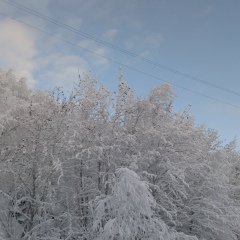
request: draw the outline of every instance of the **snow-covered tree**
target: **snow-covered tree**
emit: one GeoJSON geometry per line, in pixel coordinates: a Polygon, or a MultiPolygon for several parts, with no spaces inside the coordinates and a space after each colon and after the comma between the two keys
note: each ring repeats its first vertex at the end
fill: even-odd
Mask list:
{"type": "MultiPolygon", "coordinates": [[[[55,230],[55,213],[57,205],[58,182],[62,174],[61,167],[60,158],[65,156],[58,151],[62,146],[61,136],[65,126],[63,121],[66,111],[63,104],[59,105],[47,94],[36,91],[32,92],[25,89],[26,96],[17,94],[15,98],[6,99],[6,104],[9,104],[9,108],[0,115],[3,126],[0,139],[1,152],[0,161],[1,168],[0,173],[1,182],[0,191],[1,199],[0,208],[2,213],[0,217],[2,229],[8,239],[42,239],[48,233],[50,237],[55,230]],[[21,102],[21,108],[17,105],[21,102]]],[[[20,83],[10,77],[11,82],[4,87],[8,90],[14,92],[14,86],[16,87],[15,91],[18,91],[17,87],[20,83]]],[[[9,78],[8,74],[2,75],[1,83],[9,78]]]]}
{"type": "MultiPolygon", "coordinates": [[[[96,207],[94,217],[93,227],[97,234],[96,239],[101,240],[105,239],[114,240],[131,240],[140,239],[145,240],[149,239],[164,240],[168,240],[177,239],[181,237],[177,232],[171,232],[166,224],[161,219],[157,217],[154,210],[156,207],[156,202],[152,195],[147,182],[141,181],[139,176],[134,171],[127,168],[118,168],[116,171],[116,177],[114,185],[112,189],[112,194],[107,196],[104,198],[99,197],[96,202],[97,207],[96,207]]],[[[185,239],[189,238],[187,235],[185,239]]]]}
{"type": "Polygon", "coordinates": [[[174,94],[169,84],[164,84],[151,90],[145,97],[135,97],[134,92],[123,80],[123,74],[119,76],[118,90],[112,93],[94,79],[87,75],[80,79],[73,92],[67,99],[58,87],[52,94],[28,89],[23,79],[17,79],[13,72],[0,70],[0,228],[4,238],[10,240],[42,240],[51,239],[58,240],[119,239],[148,240],[153,239],[186,240],[190,239],[213,240],[238,240],[240,235],[239,217],[240,209],[239,152],[235,150],[236,140],[222,147],[216,131],[207,129],[204,125],[197,126],[187,109],[183,112],[174,112],[172,107],[174,100],[174,94]]]}

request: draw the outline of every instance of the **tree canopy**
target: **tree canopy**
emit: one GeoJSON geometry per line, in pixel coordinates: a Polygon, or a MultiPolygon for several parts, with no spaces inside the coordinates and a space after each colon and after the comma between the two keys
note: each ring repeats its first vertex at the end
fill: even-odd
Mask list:
{"type": "Polygon", "coordinates": [[[236,139],[224,146],[218,137],[217,131],[202,125],[197,126],[188,112],[174,112],[172,106],[175,100],[171,85],[165,83],[153,89],[145,97],[136,97],[133,90],[123,81],[123,75],[119,77],[118,91],[112,93],[96,80],[86,75],[75,85],[73,93],[67,97],[57,87],[52,93],[28,89],[24,79],[18,80],[12,71],[0,70],[0,233],[0,239],[9,240],[78,240],[215,240],[240,240],[240,180],[239,153],[236,149],[236,139]]]}

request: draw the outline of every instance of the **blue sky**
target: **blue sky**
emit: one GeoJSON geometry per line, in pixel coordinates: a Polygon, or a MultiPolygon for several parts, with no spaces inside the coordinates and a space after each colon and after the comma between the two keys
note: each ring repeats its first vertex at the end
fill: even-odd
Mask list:
{"type": "MultiPolygon", "coordinates": [[[[19,0],[18,4],[38,12],[90,35],[98,39],[173,69],[227,89],[240,93],[240,33],[239,29],[240,17],[240,1],[226,1],[218,0],[212,1],[180,0],[133,0],[129,1],[103,0],[91,0],[87,1],[77,0],[43,0],[39,1],[25,0],[19,0]]],[[[147,94],[151,88],[161,85],[164,80],[174,84],[173,89],[176,94],[176,100],[173,108],[177,111],[182,111],[191,105],[190,113],[196,118],[196,124],[205,123],[208,127],[217,129],[222,140],[230,141],[236,136],[240,142],[240,130],[239,126],[240,110],[240,96],[232,94],[152,65],[101,44],[83,36],[72,32],[35,16],[14,6],[5,3],[15,4],[9,0],[0,0],[0,30],[0,68],[6,69],[11,68],[15,69],[18,76],[24,76],[28,78],[28,83],[30,87],[45,89],[51,89],[56,85],[63,86],[65,90],[70,90],[73,82],[78,80],[78,72],[91,72],[91,76],[95,77],[102,82],[111,90],[116,88],[120,66],[122,68],[124,79],[136,92],[137,96],[147,94]],[[112,62],[66,43],[20,23],[6,16],[10,16],[72,43],[118,62],[112,62]],[[175,86],[176,85],[183,87],[237,106],[233,107],[213,100],[175,86]],[[163,80],[156,79],[125,67],[125,65],[163,80]]]]}

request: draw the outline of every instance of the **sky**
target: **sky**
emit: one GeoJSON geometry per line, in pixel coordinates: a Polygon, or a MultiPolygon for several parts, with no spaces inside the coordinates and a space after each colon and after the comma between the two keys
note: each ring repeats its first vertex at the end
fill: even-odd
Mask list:
{"type": "Polygon", "coordinates": [[[57,86],[63,87],[64,91],[71,91],[74,82],[78,82],[78,74],[88,73],[106,86],[109,90],[114,91],[117,87],[120,68],[123,74],[124,81],[135,91],[137,96],[144,96],[153,88],[165,82],[172,84],[176,97],[174,104],[174,110],[180,112],[187,109],[196,121],[196,125],[203,123],[210,128],[216,129],[221,140],[226,143],[236,138],[240,143],[240,130],[239,126],[240,112],[240,33],[239,29],[240,17],[240,1],[224,0],[199,1],[195,0],[124,0],[120,1],[114,0],[43,0],[39,1],[25,0],[19,0],[15,2],[10,0],[0,0],[0,68],[6,70],[12,68],[18,77],[26,77],[29,87],[50,90],[57,86]]]}

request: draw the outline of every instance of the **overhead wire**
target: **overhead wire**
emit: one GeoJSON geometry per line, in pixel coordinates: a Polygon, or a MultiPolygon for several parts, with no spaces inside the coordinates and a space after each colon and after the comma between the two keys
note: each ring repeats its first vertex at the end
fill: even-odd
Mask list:
{"type": "Polygon", "coordinates": [[[165,82],[177,87],[199,95],[222,103],[240,109],[240,106],[235,105],[207,95],[205,94],[200,93],[194,90],[190,89],[160,78],[140,70],[127,65],[115,60],[95,52],[83,47],[71,42],[70,41],[55,35],[39,28],[22,21],[0,11],[0,14],[4,16],[12,19],[22,24],[38,31],[55,38],[68,44],[88,52],[97,56],[105,59],[112,62],[125,67],[136,72],[140,73],[144,75],[160,81],[163,82],[165,82]]]}
{"type": "Polygon", "coordinates": [[[224,87],[218,85],[204,80],[193,76],[189,74],[185,73],[164,65],[160,64],[159,63],[136,54],[131,52],[112,44],[95,37],[89,34],[74,28],[70,26],[59,21],[49,17],[32,9],[20,4],[10,0],[6,1],[7,0],[0,0],[6,4],[10,5],[40,18],[68,30],[92,40],[108,47],[128,55],[135,58],[143,61],[147,63],[163,69],[182,76],[187,78],[201,83],[212,87],[235,95],[240,96],[240,93],[224,87]]]}

